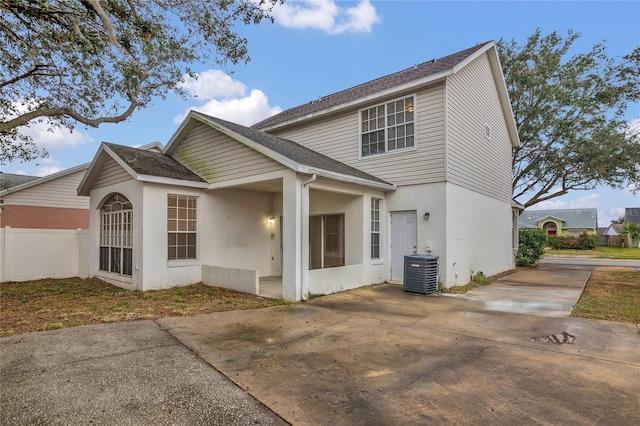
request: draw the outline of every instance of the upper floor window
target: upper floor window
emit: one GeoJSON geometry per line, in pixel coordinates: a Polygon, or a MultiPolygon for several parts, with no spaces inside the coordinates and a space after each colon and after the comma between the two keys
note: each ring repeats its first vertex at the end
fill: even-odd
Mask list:
{"type": "Polygon", "coordinates": [[[196,259],[197,238],[196,227],[197,220],[196,197],[175,195],[168,195],[167,227],[168,235],[168,260],[187,259],[196,259]]]}
{"type": "Polygon", "coordinates": [[[415,147],[414,132],[414,97],[410,96],[365,109],[360,111],[361,131],[361,157],[363,157],[415,147]]]}

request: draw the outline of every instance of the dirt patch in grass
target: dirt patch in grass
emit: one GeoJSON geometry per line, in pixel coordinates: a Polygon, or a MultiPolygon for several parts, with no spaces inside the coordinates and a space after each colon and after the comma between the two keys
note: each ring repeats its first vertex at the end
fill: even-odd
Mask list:
{"type": "Polygon", "coordinates": [[[512,274],[520,270],[527,269],[519,267],[488,277],[484,277],[481,273],[474,275],[468,283],[464,285],[456,286],[449,288],[442,288],[440,292],[447,293],[451,293],[458,294],[465,293],[470,290],[474,288],[484,286],[489,284],[499,279],[512,274]]]}
{"type": "Polygon", "coordinates": [[[89,279],[69,278],[71,279],[42,280],[13,283],[9,282],[0,284],[0,336],[100,323],[158,318],[170,316],[182,316],[223,311],[261,308],[288,303],[282,300],[267,299],[252,295],[208,286],[200,283],[185,287],[144,292],[125,290],[95,278],[89,279]]]}
{"type": "Polygon", "coordinates": [[[598,267],[593,272],[581,296],[573,310],[571,316],[577,317],[635,323],[640,325],[640,272],[631,268],[619,267],[598,267]]]}

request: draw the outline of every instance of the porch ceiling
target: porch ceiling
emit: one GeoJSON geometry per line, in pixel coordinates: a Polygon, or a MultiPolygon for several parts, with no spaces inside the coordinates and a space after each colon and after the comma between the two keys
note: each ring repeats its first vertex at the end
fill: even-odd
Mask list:
{"type": "Polygon", "coordinates": [[[257,192],[261,192],[276,193],[282,192],[282,179],[274,179],[272,180],[268,180],[249,183],[243,184],[236,187],[236,188],[240,189],[253,191],[257,192]]]}

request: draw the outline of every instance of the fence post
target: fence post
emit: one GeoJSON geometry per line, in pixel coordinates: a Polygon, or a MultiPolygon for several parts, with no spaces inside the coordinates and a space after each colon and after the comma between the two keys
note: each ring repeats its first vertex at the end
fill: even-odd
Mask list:
{"type": "Polygon", "coordinates": [[[11,227],[6,225],[2,231],[2,237],[0,243],[0,282],[4,282],[10,279],[9,269],[10,261],[8,258],[10,252],[8,249],[10,242],[11,227]]]}

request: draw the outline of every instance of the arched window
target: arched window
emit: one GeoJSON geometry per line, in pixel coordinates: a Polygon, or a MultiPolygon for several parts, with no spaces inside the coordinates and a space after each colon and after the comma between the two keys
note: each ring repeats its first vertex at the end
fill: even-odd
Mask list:
{"type": "Polygon", "coordinates": [[[543,227],[546,235],[556,235],[557,233],[557,225],[553,222],[546,222],[543,227]]]}
{"type": "Polygon", "coordinates": [[[132,275],[132,250],[133,246],[132,221],[132,204],[126,197],[118,193],[114,193],[104,203],[100,211],[100,236],[99,269],[106,271],[118,273],[125,275],[132,275]]]}

